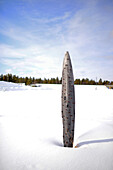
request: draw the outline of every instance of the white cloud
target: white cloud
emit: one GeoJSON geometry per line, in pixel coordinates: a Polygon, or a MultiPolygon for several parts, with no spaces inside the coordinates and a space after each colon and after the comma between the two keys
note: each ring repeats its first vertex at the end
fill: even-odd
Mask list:
{"type": "Polygon", "coordinates": [[[14,49],[16,48],[9,45],[4,44],[0,44],[1,57],[4,58],[5,57],[10,58],[8,57],[14,58],[18,57],[17,58],[25,57],[27,55],[23,53],[22,50],[18,49],[14,49]]]}
{"type": "Polygon", "coordinates": [[[39,76],[44,77],[48,76],[48,77],[52,76],[53,77],[59,75],[59,70],[57,67],[59,62],[57,58],[54,58],[50,56],[47,52],[47,49],[43,49],[42,47],[38,46],[30,46],[29,48],[17,49],[16,49],[11,46],[1,45],[2,53],[2,63],[8,66],[8,68],[11,68],[12,72],[17,72],[23,73],[28,75],[29,73],[29,76],[39,76]],[[8,58],[7,56],[8,54],[8,58]],[[28,71],[28,74],[27,73],[28,71]]]}
{"type": "Polygon", "coordinates": [[[6,74],[11,73],[12,73],[12,69],[6,69],[5,72],[6,74]]]}

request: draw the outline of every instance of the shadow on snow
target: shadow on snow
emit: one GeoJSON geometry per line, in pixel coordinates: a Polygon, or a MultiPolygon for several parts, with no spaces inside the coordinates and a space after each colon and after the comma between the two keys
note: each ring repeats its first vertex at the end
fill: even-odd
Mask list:
{"type": "Polygon", "coordinates": [[[102,139],[98,140],[84,141],[77,144],[78,147],[85,145],[92,144],[100,143],[104,143],[113,142],[113,138],[109,138],[111,139],[102,139]]]}

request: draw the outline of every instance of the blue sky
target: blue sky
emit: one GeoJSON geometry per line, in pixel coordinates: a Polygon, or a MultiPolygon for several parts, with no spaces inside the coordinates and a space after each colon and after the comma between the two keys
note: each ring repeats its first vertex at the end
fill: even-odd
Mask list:
{"type": "Polygon", "coordinates": [[[43,78],[60,77],[62,76],[62,69],[63,59],[66,51],[69,51],[71,57],[73,68],[74,78],[87,78],[92,79],[101,78],[104,80],[113,80],[113,0],[45,0],[0,0],[0,74],[5,74],[10,73],[15,74],[21,76],[32,76],[39,78],[39,77],[43,78]]]}

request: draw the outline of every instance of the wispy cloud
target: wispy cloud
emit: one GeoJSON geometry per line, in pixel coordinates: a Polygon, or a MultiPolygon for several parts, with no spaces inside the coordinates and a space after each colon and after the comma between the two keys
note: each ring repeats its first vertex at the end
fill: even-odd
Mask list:
{"type": "Polygon", "coordinates": [[[59,71],[57,68],[58,62],[57,58],[54,58],[54,59],[47,54],[46,56],[44,53],[44,49],[41,48],[43,47],[36,46],[32,46],[28,48],[18,49],[16,49],[10,46],[1,45],[0,48],[2,52],[1,62],[6,65],[12,69],[6,69],[5,72],[7,72],[7,70],[12,70],[12,73],[16,72],[16,74],[20,72],[21,73],[23,73],[23,75],[35,76],[37,77],[39,76],[44,77],[45,73],[48,77],[53,77],[57,75],[59,71]],[[57,72],[56,74],[56,70],[58,70],[57,72]]]}
{"type": "Polygon", "coordinates": [[[22,53],[22,49],[16,49],[15,47],[8,45],[4,44],[0,44],[1,57],[3,58],[7,57],[8,58],[21,58],[26,56],[26,55],[23,51],[22,53]]]}
{"type": "Polygon", "coordinates": [[[70,12],[67,12],[62,16],[50,18],[45,18],[31,17],[32,16],[28,17],[27,15],[27,19],[32,20],[30,21],[42,24],[46,24],[53,23],[65,20],[70,17],[70,12]]]}

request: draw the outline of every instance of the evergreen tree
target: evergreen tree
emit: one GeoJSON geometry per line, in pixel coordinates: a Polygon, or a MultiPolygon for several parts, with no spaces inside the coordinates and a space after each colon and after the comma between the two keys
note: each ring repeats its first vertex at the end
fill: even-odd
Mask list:
{"type": "Polygon", "coordinates": [[[56,84],[59,84],[59,78],[57,76],[56,80],[56,84]]]}
{"type": "Polygon", "coordinates": [[[74,82],[74,84],[80,84],[80,79],[76,79],[74,82]]]}
{"type": "Polygon", "coordinates": [[[5,75],[3,75],[3,81],[7,81],[7,76],[5,75]]]}
{"type": "Polygon", "coordinates": [[[102,85],[102,79],[100,77],[98,84],[101,85],[102,85]]]}
{"type": "Polygon", "coordinates": [[[0,77],[0,81],[3,81],[3,74],[1,74],[0,77]]]}

